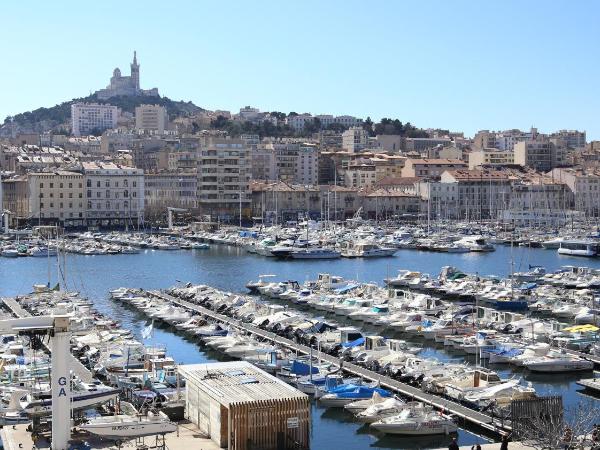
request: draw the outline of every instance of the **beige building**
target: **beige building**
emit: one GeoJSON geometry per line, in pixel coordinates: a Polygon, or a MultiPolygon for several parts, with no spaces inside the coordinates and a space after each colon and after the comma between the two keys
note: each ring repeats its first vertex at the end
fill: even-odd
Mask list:
{"type": "Polygon", "coordinates": [[[154,132],[158,134],[163,134],[168,125],[168,115],[165,107],[158,105],[140,105],[135,108],[135,116],[136,130],[143,131],[154,132]]]}
{"type": "Polygon", "coordinates": [[[345,150],[349,152],[358,152],[367,148],[368,146],[368,134],[364,128],[360,127],[352,127],[342,133],[342,145],[345,150]]]}
{"type": "Polygon", "coordinates": [[[571,193],[571,205],[575,210],[583,212],[588,217],[600,217],[600,169],[597,167],[588,167],[586,168],[578,167],[576,168],[554,168],[549,175],[556,182],[566,184],[571,193]]]}
{"type": "Polygon", "coordinates": [[[344,172],[344,186],[355,189],[359,189],[370,188],[377,181],[377,173],[376,166],[371,163],[353,163],[344,172]]]}
{"type": "Polygon", "coordinates": [[[281,182],[266,183],[264,182],[254,182],[251,184],[252,198],[252,216],[256,218],[261,218],[264,223],[284,223],[288,221],[296,221],[300,218],[308,216],[314,218],[318,218],[321,212],[321,194],[318,186],[300,185],[294,185],[281,182]]]}
{"type": "Polygon", "coordinates": [[[514,155],[514,151],[502,151],[491,148],[486,148],[486,149],[474,151],[468,154],[469,168],[471,170],[483,166],[502,166],[515,164],[514,155]]]}
{"type": "Polygon", "coordinates": [[[419,213],[421,200],[419,196],[396,190],[378,189],[377,190],[365,193],[360,196],[362,200],[363,215],[369,219],[384,220],[409,216],[415,216],[419,213]]]}
{"type": "Polygon", "coordinates": [[[422,177],[439,178],[445,170],[465,169],[467,168],[467,164],[461,160],[453,159],[415,159],[409,158],[405,160],[405,165],[402,171],[402,177],[422,177]]]}
{"type": "Polygon", "coordinates": [[[31,173],[27,175],[28,191],[28,218],[36,219],[41,223],[57,223],[66,227],[83,225],[85,221],[86,206],[84,196],[84,177],[82,173],[58,170],[53,172],[31,173]]]}
{"type": "Polygon", "coordinates": [[[144,174],[141,169],[119,166],[113,163],[93,162],[85,162],[83,166],[85,184],[86,216],[87,224],[91,226],[135,225],[144,221],[144,174]]]}
{"type": "Polygon", "coordinates": [[[517,142],[514,146],[514,163],[526,167],[532,168],[539,171],[548,171],[557,166],[557,150],[559,147],[555,146],[550,140],[541,138],[539,139],[517,142]]]}
{"type": "Polygon", "coordinates": [[[238,139],[210,138],[203,143],[198,159],[198,204],[202,214],[211,216],[212,220],[228,221],[237,223],[240,215],[248,218],[250,214],[251,191],[249,185],[252,173],[251,150],[246,144],[244,140],[238,139]]]}
{"type": "Polygon", "coordinates": [[[22,221],[28,219],[29,215],[29,192],[27,176],[22,175],[2,178],[0,191],[2,196],[0,203],[0,210],[5,211],[9,211],[10,221],[10,227],[16,227],[22,221]]]}

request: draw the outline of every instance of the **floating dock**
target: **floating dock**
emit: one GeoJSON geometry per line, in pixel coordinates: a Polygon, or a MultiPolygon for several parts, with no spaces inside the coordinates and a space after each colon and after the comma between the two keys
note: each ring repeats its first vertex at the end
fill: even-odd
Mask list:
{"type": "MultiPolygon", "coordinates": [[[[393,391],[398,394],[430,405],[437,409],[456,416],[464,421],[498,435],[510,432],[511,428],[509,423],[472,409],[448,399],[424,392],[415,387],[348,362],[343,362],[342,367],[344,372],[372,381],[378,382],[383,387],[393,391]]],[[[312,353],[312,355],[339,367],[340,360],[327,354],[297,343],[283,337],[210,310],[190,302],[176,298],[158,291],[143,291],[149,295],[178,305],[216,321],[284,347],[300,354],[308,355],[312,353]]]]}

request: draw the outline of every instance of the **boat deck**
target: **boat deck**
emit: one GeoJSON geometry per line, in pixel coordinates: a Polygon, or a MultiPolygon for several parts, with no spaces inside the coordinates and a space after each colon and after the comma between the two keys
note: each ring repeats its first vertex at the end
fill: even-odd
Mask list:
{"type": "MultiPolygon", "coordinates": [[[[343,362],[342,367],[345,372],[372,381],[379,382],[382,387],[389,389],[401,395],[430,405],[439,410],[443,410],[447,413],[452,414],[469,423],[483,428],[493,433],[500,434],[510,431],[510,425],[491,416],[474,410],[452,401],[432,394],[426,393],[415,387],[348,362],[343,362]]],[[[196,312],[212,319],[287,348],[295,352],[307,355],[311,353],[310,348],[280,336],[210,310],[201,306],[179,299],[158,291],[145,291],[150,295],[181,306],[185,308],[196,312]]],[[[340,360],[328,354],[312,349],[312,355],[339,367],[340,360]]]]}
{"type": "MultiPolygon", "coordinates": [[[[69,363],[70,367],[79,378],[81,381],[88,383],[93,381],[93,375],[82,363],[71,354],[69,356],[69,363]]],[[[32,315],[24,309],[14,298],[2,298],[1,300],[5,307],[9,309],[17,318],[28,317],[32,315]]],[[[48,351],[51,350],[44,344],[48,351]]]]}
{"type": "Polygon", "coordinates": [[[586,388],[597,392],[600,393],[600,378],[595,378],[591,379],[582,379],[576,382],[579,385],[586,388]]]}

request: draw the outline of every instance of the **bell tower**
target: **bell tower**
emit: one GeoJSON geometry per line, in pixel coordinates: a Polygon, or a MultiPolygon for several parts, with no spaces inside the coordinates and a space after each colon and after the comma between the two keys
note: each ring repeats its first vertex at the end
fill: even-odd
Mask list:
{"type": "Polygon", "coordinates": [[[137,62],[137,58],[136,51],[134,51],[134,54],[133,61],[131,65],[131,78],[136,92],[140,91],[139,72],[139,65],[137,62]]]}

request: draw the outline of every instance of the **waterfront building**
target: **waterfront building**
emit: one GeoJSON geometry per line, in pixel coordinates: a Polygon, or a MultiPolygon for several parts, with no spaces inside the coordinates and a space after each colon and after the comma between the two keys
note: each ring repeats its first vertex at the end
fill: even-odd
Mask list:
{"type": "Polygon", "coordinates": [[[266,223],[284,223],[288,221],[297,221],[301,218],[308,216],[314,218],[318,218],[321,213],[321,194],[318,186],[299,185],[291,184],[279,181],[270,183],[262,182],[254,182],[251,184],[252,200],[252,217],[261,218],[266,223]]]}
{"type": "Polygon", "coordinates": [[[82,164],[85,183],[86,217],[88,226],[110,226],[117,225],[122,226],[140,224],[144,218],[144,175],[143,170],[136,168],[119,166],[113,163],[95,162],[85,162],[82,164]]]}
{"type": "Polygon", "coordinates": [[[173,207],[194,210],[197,208],[197,184],[198,180],[195,168],[193,172],[172,172],[150,173],[145,174],[144,179],[144,185],[145,193],[144,197],[146,217],[154,216],[154,213],[164,214],[167,207],[173,207]]]}
{"type": "Polygon", "coordinates": [[[168,115],[165,107],[158,105],[144,105],[146,104],[135,107],[135,127],[137,131],[150,132],[154,132],[158,134],[163,134],[168,125],[168,115]]]}
{"type": "Polygon", "coordinates": [[[555,182],[566,184],[570,192],[572,201],[571,206],[577,211],[583,212],[588,217],[600,217],[600,169],[597,167],[572,167],[570,168],[555,168],[549,174],[555,182]]]}
{"type": "Polygon", "coordinates": [[[0,201],[0,211],[9,211],[9,223],[11,227],[17,228],[18,224],[21,223],[29,217],[29,192],[27,176],[23,175],[6,175],[1,177],[1,186],[0,190],[2,199],[0,201]]]}
{"type": "Polygon", "coordinates": [[[117,127],[118,111],[118,107],[111,105],[107,105],[92,103],[76,103],[71,105],[72,133],[76,137],[96,133],[101,133],[106,130],[117,127]]]}
{"type": "Polygon", "coordinates": [[[198,204],[202,214],[210,216],[215,219],[227,221],[232,221],[239,218],[240,214],[246,217],[250,215],[251,192],[249,185],[252,172],[252,162],[250,156],[251,149],[240,139],[228,139],[208,137],[202,146],[198,158],[198,204]]]}
{"type": "Polygon", "coordinates": [[[385,220],[395,218],[401,218],[409,216],[416,217],[421,208],[421,200],[420,196],[392,189],[376,189],[376,190],[365,192],[359,194],[362,205],[363,216],[370,219],[381,220],[385,220]]]}
{"type": "Polygon", "coordinates": [[[178,371],[186,379],[186,397],[185,412],[186,418],[199,428],[200,433],[207,435],[220,447],[235,450],[286,448],[285,442],[294,442],[300,448],[309,448],[310,410],[311,404],[308,396],[286,383],[245,361],[185,365],[178,366],[178,371]]]}
{"type": "Polygon", "coordinates": [[[252,180],[259,180],[268,181],[277,179],[276,158],[273,145],[270,143],[257,145],[257,147],[252,149],[251,153],[252,167],[252,180]]]}
{"type": "Polygon", "coordinates": [[[57,170],[52,172],[34,173],[28,173],[27,178],[28,190],[27,194],[28,202],[28,210],[27,217],[37,221],[41,224],[55,223],[65,227],[85,225],[86,216],[86,208],[84,196],[84,177],[82,173],[62,170],[57,170]]]}
{"type": "Polygon", "coordinates": [[[439,179],[443,172],[447,170],[462,169],[466,169],[467,165],[464,161],[456,159],[419,159],[407,158],[402,171],[402,177],[422,177],[439,179]]]}
{"type": "Polygon", "coordinates": [[[104,89],[94,92],[98,99],[105,100],[117,96],[134,96],[141,95],[158,97],[158,89],[156,88],[146,90],[140,89],[140,66],[137,61],[137,56],[135,50],[134,53],[133,60],[130,66],[131,73],[130,76],[123,76],[119,68],[114,68],[113,75],[110,79],[109,85],[104,89]]]}

